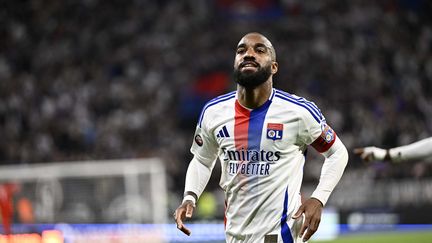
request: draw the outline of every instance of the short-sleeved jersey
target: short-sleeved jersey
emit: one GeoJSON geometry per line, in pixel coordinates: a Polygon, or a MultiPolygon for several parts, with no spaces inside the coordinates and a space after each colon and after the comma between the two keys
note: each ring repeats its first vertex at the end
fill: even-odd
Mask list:
{"type": "Polygon", "coordinates": [[[326,131],[321,147],[323,151],[330,147],[335,138],[335,133],[325,125],[325,119],[315,104],[305,99],[273,88],[270,99],[259,108],[251,110],[245,108],[238,103],[236,91],[214,98],[204,106],[197,126],[194,140],[191,151],[201,162],[212,166],[218,157],[221,164],[221,173],[220,185],[225,192],[226,204],[226,234],[228,242],[264,242],[265,237],[273,237],[277,238],[276,242],[296,242],[297,231],[293,228],[298,224],[291,218],[301,204],[300,188],[302,182],[306,148],[326,131]]]}

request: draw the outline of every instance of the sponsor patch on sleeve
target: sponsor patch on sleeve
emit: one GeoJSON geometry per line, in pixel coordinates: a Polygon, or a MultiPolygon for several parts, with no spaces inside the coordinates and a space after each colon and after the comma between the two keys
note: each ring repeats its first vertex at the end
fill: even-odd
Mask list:
{"type": "Polygon", "coordinates": [[[198,134],[197,134],[194,139],[197,145],[201,147],[203,145],[203,141],[202,137],[198,134]]]}
{"type": "Polygon", "coordinates": [[[321,126],[321,130],[322,132],[320,136],[311,144],[318,152],[322,153],[327,151],[333,144],[336,138],[336,134],[332,128],[330,126],[325,123],[324,122],[321,126]]]}

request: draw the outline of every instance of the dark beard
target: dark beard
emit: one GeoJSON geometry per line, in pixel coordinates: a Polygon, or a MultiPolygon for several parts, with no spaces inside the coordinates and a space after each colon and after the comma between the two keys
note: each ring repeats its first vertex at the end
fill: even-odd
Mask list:
{"type": "Polygon", "coordinates": [[[263,67],[259,67],[257,71],[252,73],[249,72],[243,73],[238,69],[240,68],[234,69],[233,73],[234,79],[238,84],[246,88],[254,88],[265,82],[270,77],[271,73],[271,65],[270,65],[263,67]]]}

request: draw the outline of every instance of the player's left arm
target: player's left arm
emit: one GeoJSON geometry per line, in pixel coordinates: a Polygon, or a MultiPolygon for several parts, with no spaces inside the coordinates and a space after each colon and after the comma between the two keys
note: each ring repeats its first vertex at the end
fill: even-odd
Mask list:
{"type": "Polygon", "coordinates": [[[300,236],[303,236],[303,240],[307,241],[317,230],[321,219],[322,209],[325,205],[331,193],[339,181],[343,173],[348,161],[348,153],[346,148],[340,139],[336,135],[336,134],[327,124],[323,123],[321,126],[321,133],[311,145],[326,158],[325,159],[321,172],[319,183],[317,187],[309,199],[305,201],[294,215],[293,218],[299,218],[304,212],[305,220],[300,231],[300,236]]]}
{"type": "Polygon", "coordinates": [[[331,193],[336,186],[340,179],[348,162],[348,154],[347,150],[345,146],[330,126],[325,123],[322,133],[311,145],[315,149],[322,154],[325,158],[322,168],[318,186],[313,193],[311,197],[318,199],[323,205],[325,205],[331,193]]]}

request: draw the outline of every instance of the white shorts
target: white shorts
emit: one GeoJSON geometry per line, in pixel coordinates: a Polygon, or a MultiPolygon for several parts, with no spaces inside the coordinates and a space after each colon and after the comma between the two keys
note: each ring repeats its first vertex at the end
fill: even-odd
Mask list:
{"type": "Polygon", "coordinates": [[[281,234],[281,229],[280,227],[276,230],[270,233],[260,233],[258,232],[253,234],[245,235],[235,235],[226,233],[226,242],[229,243],[303,243],[302,238],[299,237],[299,233],[304,220],[304,216],[299,219],[295,220],[291,219],[287,221],[290,229],[290,231],[292,238],[284,240],[281,234]]]}

